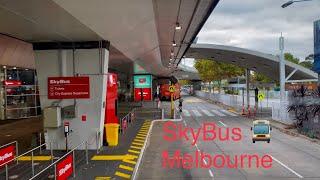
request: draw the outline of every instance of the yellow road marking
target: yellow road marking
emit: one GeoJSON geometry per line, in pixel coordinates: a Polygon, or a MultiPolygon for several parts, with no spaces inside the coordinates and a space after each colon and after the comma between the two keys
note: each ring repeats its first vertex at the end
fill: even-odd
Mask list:
{"type": "Polygon", "coordinates": [[[145,132],[138,132],[138,134],[143,135],[147,135],[149,133],[145,132]]]}
{"type": "Polygon", "coordinates": [[[129,171],[133,171],[133,168],[125,165],[120,164],[119,167],[119,168],[124,169],[129,171]]]}
{"type": "MultiPolygon", "coordinates": [[[[33,160],[36,161],[47,161],[51,160],[51,156],[33,156],[33,160]]],[[[21,156],[23,157],[19,157],[18,160],[21,161],[31,161],[31,156],[21,156]]]]}
{"type": "Polygon", "coordinates": [[[134,140],[145,140],[145,138],[143,137],[136,136],[134,140]]]}
{"type": "Polygon", "coordinates": [[[95,177],[95,180],[110,180],[112,178],[110,177],[106,177],[108,176],[104,177],[95,177]]]}
{"type": "Polygon", "coordinates": [[[142,148],[143,147],[131,146],[130,147],[130,148],[137,149],[141,150],[142,148]]]}
{"type": "Polygon", "coordinates": [[[140,154],[140,151],[133,150],[129,149],[128,152],[139,154],[140,154]]]}
{"type": "Polygon", "coordinates": [[[138,138],[145,139],[146,137],[147,136],[137,135],[136,134],[136,138],[138,138]]]}
{"type": "Polygon", "coordinates": [[[134,142],[140,142],[144,143],[146,141],[138,139],[134,139],[134,142]]]}
{"type": "Polygon", "coordinates": [[[143,143],[133,142],[131,143],[134,145],[143,146],[144,144],[143,143]]]}
{"type": "Polygon", "coordinates": [[[130,164],[134,164],[135,166],[136,162],[131,160],[125,159],[124,158],[123,162],[130,163],[130,164]]]}
{"type": "Polygon", "coordinates": [[[131,175],[117,171],[116,171],[115,175],[123,178],[130,179],[131,175]]]}
{"type": "Polygon", "coordinates": [[[145,130],[140,130],[139,132],[147,133],[149,131],[145,130]]]}
{"type": "Polygon", "coordinates": [[[114,160],[118,160],[131,159],[131,160],[135,158],[134,157],[128,154],[124,155],[97,155],[93,156],[91,160],[102,161],[106,161],[110,160],[110,161],[114,160]]]}
{"type": "Polygon", "coordinates": [[[142,134],[138,133],[137,135],[146,137],[148,135],[146,134],[142,134]]]}

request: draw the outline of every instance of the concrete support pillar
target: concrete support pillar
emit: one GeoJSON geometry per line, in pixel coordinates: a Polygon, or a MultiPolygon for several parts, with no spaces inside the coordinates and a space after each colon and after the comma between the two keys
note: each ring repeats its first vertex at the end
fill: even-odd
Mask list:
{"type": "Polygon", "coordinates": [[[250,81],[250,70],[248,69],[246,69],[246,89],[247,103],[247,109],[251,108],[250,107],[250,83],[249,85],[250,81]]]}
{"type": "MultiPolygon", "coordinates": [[[[45,128],[45,141],[54,143],[53,149],[65,149],[65,140],[63,128],[63,123],[67,121],[70,125],[71,132],[68,139],[68,147],[74,147],[84,141],[89,141],[90,143],[88,147],[90,149],[96,149],[97,147],[102,145],[102,137],[104,128],[106,96],[107,90],[106,86],[108,69],[109,55],[109,42],[105,41],[95,42],[92,41],[88,42],[76,42],[46,43],[33,43],[40,94],[41,109],[57,104],[62,108],[69,107],[74,107],[75,117],[62,117],[62,126],[55,128],[45,128]],[[84,99],[63,99],[59,100],[55,99],[48,99],[48,85],[47,83],[48,77],[60,77],[62,76],[70,77],[75,76],[84,76],[89,77],[90,89],[90,98],[84,99]],[[100,138],[97,138],[98,131],[101,135],[100,138]]],[[[79,148],[86,148],[83,146],[79,148]]]]}

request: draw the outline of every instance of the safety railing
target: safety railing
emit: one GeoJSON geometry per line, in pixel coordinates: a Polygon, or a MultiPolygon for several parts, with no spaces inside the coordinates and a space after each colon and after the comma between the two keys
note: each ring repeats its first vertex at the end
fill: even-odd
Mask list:
{"type": "Polygon", "coordinates": [[[119,126],[120,125],[119,129],[119,133],[122,133],[120,134],[124,133],[124,131],[128,128],[129,124],[131,124],[135,119],[135,109],[134,107],[131,111],[122,118],[121,117],[120,122],[119,126]]]}
{"type": "MultiPolygon", "coordinates": [[[[5,166],[5,179],[8,180],[9,178],[9,165],[13,162],[19,163],[19,159],[29,154],[31,154],[30,158],[31,164],[31,169],[32,177],[35,173],[35,166],[34,159],[35,151],[42,148],[43,147],[49,144],[47,143],[44,143],[30,150],[19,155],[16,154],[16,156],[10,160],[2,164],[0,164],[0,168],[1,167],[5,166]]],[[[51,160],[53,163],[53,156],[52,143],[49,143],[50,145],[50,152],[51,160]]]]}
{"type": "Polygon", "coordinates": [[[89,162],[89,152],[88,148],[89,144],[88,141],[83,141],[71,150],[48,166],[36,174],[31,177],[30,180],[32,180],[38,178],[46,172],[50,170],[50,169],[53,170],[53,174],[51,177],[55,179],[58,179],[58,176],[61,176],[61,174],[71,172],[72,176],[75,177],[76,177],[76,153],[75,155],[76,150],[80,148],[81,146],[85,146],[85,161],[88,166],[89,162]],[[65,166],[63,167],[57,167],[61,165],[62,164],[65,166]],[[70,169],[71,167],[72,169],[72,170],[70,169]]]}

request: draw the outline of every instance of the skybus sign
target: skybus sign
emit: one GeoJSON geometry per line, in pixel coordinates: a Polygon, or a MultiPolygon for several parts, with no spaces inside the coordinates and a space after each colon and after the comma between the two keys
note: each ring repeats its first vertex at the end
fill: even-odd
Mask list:
{"type": "Polygon", "coordinates": [[[320,73],[320,20],[318,20],[314,22],[314,61],[313,70],[318,73],[320,73]]]}
{"type": "Polygon", "coordinates": [[[73,160],[73,154],[71,153],[68,155],[56,165],[56,174],[57,180],[65,180],[72,175],[73,171],[73,165],[74,167],[73,160]]]}
{"type": "Polygon", "coordinates": [[[15,153],[16,148],[15,145],[11,145],[0,149],[0,168],[5,164],[14,159],[15,157],[16,151],[15,153]]]}

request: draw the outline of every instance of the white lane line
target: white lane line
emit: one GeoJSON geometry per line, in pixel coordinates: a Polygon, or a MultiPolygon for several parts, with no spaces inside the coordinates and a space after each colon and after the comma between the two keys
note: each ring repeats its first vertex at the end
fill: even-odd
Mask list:
{"type": "Polygon", "coordinates": [[[199,116],[197,117],[202,116],[200,112],[196,110],[192,110],[192,112],[196,115],[194,116],[199,116]]]}
{"type": "Polygon", "coordinates": [[[189,116],[188,117],[192,115],[189,113],[190,112],[184,109],[183,112],[184,117],[185,116],[189,116]]]}
{"type": "Polygon", "coordinates": [[[218,122],[220,123],[224,126],[227,127],[227,125],[220,121],[218,122]]]}
{"type": "MultiPolygon", "coordinates": [[[[208,171],[210,175],[210,178],[211,176],[213,180],[214,179],[213,172],[209,169],[208,171]]],[[[196,142],[195,146],[198,152],[199,151],[201,150],[199,148],[196,142]]],[[[207,164],[207,162],[204,158],[203,161],[205,164],[206,166],[207,164]]]]}
{"type": "Polygon", "coordinates": [[[187,126],[186,121],[185,123],[185,119],[183,122],[185,126],[187,126]]]}
{"type": "Polygon", "coordinates": [[[270,155],[272,159],[276,161],[277,162],[288,170],[290,171],[300,178],[304,178],[304,177],[293,170],[277,159],[270,155]]]}
{"type": "Polygon", "coordinates": [[[213,178],[213,174],[211,170],[210,169],[208,170],[211,177],[213,178]]]}
{"type": "Polygon", "coordinates": [[[215,116],[207,110],[202,110],[202,112],[206,114],[208,116],[215,116]]]}
{"type": "Polygon", "coordinates": [[[236,114],[232,113],[227,110],[223,110],[225,109],[221,110],[223,112],[228,115],[233,116],[238,116],[236,114]]]}
{"type": "Polygon", "coordinates": [[[219,116],[226,116],[226,115],[218,111],[219,110],[212,109],[211,111],[219,116]]]}

